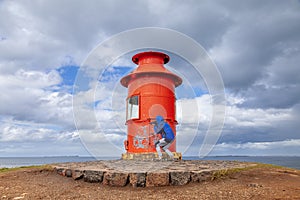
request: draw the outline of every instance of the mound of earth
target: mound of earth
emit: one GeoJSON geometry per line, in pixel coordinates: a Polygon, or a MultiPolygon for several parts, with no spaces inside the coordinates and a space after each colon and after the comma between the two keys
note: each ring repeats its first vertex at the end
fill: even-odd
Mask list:
{"type": "Polygon", "coordinates": [[[161,199],[159,200],[168,199],[233,199],[300,199],[300,171],[291,169],[270,167],[257,167],[259,168],[250,169],[234,173],[222,178],[211,181],[207,181],[202,183],[193,183],[182,186],[174,186],[139,188],[132,188],[131,186],[121,187],[111,187],[96,183],[88,183],[81,180],[76,181],[71,178],[67,178],[59,175],[54,171],[50,169],[33,168],[31,169],[21,169],[14,171],[4,172],[0,173],[0,199],[161,199]]]}

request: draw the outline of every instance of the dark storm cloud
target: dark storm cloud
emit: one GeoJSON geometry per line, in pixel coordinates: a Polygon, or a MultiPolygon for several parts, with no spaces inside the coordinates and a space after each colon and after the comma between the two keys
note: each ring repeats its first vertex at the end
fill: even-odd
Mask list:
{"type": "MultiPolygon", "coordinates": [[[[296,122],[292,122],[294,123],[287,122],[283,122],[279,125],[274,124],[274,127],[237,127],[234,129],[230,129],[226,130],[226,128],[224,129],[221,137],[218,142],[219,143],[238,143],[240,144],[248,142],[263,142],[282,141],[290,139],[300,139],[300,135],[296,135],[294,130],[295,126],[292,125],[296,122]],[[293,126],[289,129],[282,126],[284,125],[291,125],[293,126]]],[[[297,128],[299,129],[299,125],[297,128]]]]}
{"type": "Polygon", "coordinates": [[[244,96],[246,100],[241,106],[251,107],[264,108],[290,108],[296,104],[299,103],[300,99],[300,85],[298,84],[296,85],[283,85],[279,87],[270,87],[268,88],[264,85],[253,86],[246,91],[244,96]]]}
{"type": "Polygon", "coordinates": [[[299,102],[300,85],[298,84],[300,75],[300,67],[299,63],[300,53],[299,47],[300,35],[300,6],[298,2],[292,1],[285,2],[279,1],[267,1],[263,3],[255,3],[252,1],[247,3],[243,2],[235,2],[235,4],[224,4],[228,11],[233,22],[229,30],[223,35],[222,42],[211,49],[211,53],[216,59],[224,79],[226,88],[232,92],[245,97],[245,101],[244,106],[273,108],[283,108],[290,107],[299,102]]]}

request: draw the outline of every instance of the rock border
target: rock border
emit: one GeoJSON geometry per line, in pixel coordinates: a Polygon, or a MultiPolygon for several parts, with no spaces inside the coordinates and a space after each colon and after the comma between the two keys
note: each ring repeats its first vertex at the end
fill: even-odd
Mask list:
{"type": "MultiPolygon", "coordinates": [[[[211,161],[206,163],[206,167],[201,161],[183,161],[170,163],[169,167],[166,167],[156,171],[144,171],[134,165],[132,167],[135,171],[131,172],[127,170],[118,170],[111,168],[104,167],[103,163],[108,162],[106,161],[95,161],[97,162],[75,163],[67,163],[53,166],[56,172],[62,176],[71,177],[75,180],[83,179],[83,181],[93,183],[100,183],[104,185],[118,187],[123,187],[129,185],[133,187],[156,187],[173,185],[174,186],[182,186],[191,183],[208,181],[209,180],[213,180],[215,174],[221,171],[239,169],[258,165],[254,163],[250,163],[233,161],[211,161]]],[[[109,161],[117,165],[122,165],[125,161],[109,161]]],[[[156,165],[158,163],[148,162],[147,165],[156,165]]],[[[140,162],[135,165],[140,166],[140,162]]]]}

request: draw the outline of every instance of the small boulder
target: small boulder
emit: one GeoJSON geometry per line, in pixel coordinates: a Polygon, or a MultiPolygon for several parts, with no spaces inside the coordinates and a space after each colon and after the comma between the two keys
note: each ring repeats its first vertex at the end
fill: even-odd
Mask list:
{"type": "Polygon", "coordinates": [[[172,186],[173,185],[185,185],[190,182],[190,172],[178,171],[173,171],[175,172],[170,172],[170,177],[172,186]]]}
{"type": "Polygon", "coordinates": [[[72,177],[72,170],[70,169],[66,169],[65,172],[65,176],[68,177],[72,177]]]}
{"type": "Polygon", "coordinates": [[[161,186],[165,186],[169,185],[169,173],[167,172],[149,172],[151,173],[147,173],[146,182],[146,186],[149,187],[161,186]]]}
{"type": "Polygon", "coordinates": [[[115,186],[125,186],[127,184],[128,180],[128,173],[112,172],[107,172],[104,174],[103,183],[104,185],[115,186]]]}
{"type": "Polygon", "coordinates": [[[64,172],[65,171],[64,168],[55,168],[56,172],[60,175],[64,176],[65,175],[64,172]]]}
{"type": "Polygon", "coordinates": [[[145,187],[146,185],[146,173],[133,173],[129,174],[129,180],[130,184],[134,187],[145,187]]]}
{"type": "Polygon", "coordinates": [[[105,174],[101,171],[97,171],[88,170],[84,171],[84,173],[83,178],[85,182],[95,183],[100,182],[104,181],[103,180],[103,174],[105,174]]]}
{"type": "Polygon", "coordinates": [[[72,177],[74,180],[78,180],[82,178],[83,178],[84,174],[82,170],[73,170],[72,173],[72,177]]]}
{"type": "Polygon", "coordinates": [[[206,181],[211,179],[212,172],[210,171],[193,171],[195,172],[191,172],[191,181],[194,182],[201,182],[206,181]]]}

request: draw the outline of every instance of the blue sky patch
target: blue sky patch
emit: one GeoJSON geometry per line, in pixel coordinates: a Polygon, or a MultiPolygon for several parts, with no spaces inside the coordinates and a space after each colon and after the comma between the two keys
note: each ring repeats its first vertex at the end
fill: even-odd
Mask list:
{"type": "Polygon", "coordinates": [[[64,66],[57,69],[57,70],[63,79],[62,84],[63,85],[68,85],[70,86],[74,84],[75,82],[76,76],[78,71],[80,67],[78,66],[64,66]]]}

